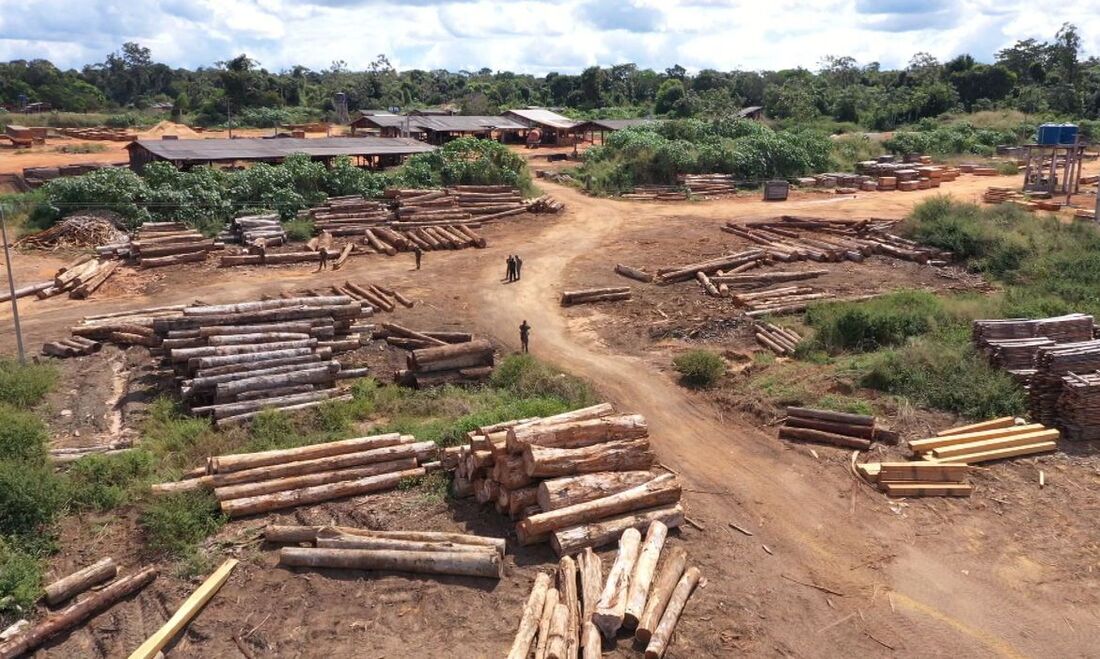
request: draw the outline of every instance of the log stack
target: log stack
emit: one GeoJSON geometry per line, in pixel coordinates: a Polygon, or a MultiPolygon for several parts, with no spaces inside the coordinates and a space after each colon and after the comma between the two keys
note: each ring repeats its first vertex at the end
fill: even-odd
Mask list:
{"type": "Polygon", "coordinates": [[[79,356],[84,356],[98,352],[102,346],[100,342],[91,340],[80,336],[74,336],[69,338],[43,344],[41,355],[63,358],[79,356]]]}
{"type": "Polygon", "coordinates": [[[570,555],[587,548],[614,543],[627,528],[643,528],[657,519],[672,528],[682,523],[681,488],[674,475],[651,473],[655,458],[649,444],[646,420],[639,415],[616,415],[610,405],[602,404],[549,417],[515,420],[482,427],[468,434],[469,443],[453,451],[443,459],[445,468],[454,467],[453,489],[456,496],[473,496],[480,502],[490,504],[517,521],[517,536],[521,545],[549,542],[559,555],[570,555]]]}
{"type": "Polygon", "coordinates": [[[925,264],[944,264],[951,259],[951,254],[926,246],[885,231],[892,224],[888,221],[845,220],[792,216],[783,216],[777,219],[738,224],[729,221],[721,230],[752,242],[765,251],[768,258],[787,262],[805,260],[824,262],[852,261],[861,262],[867,257],[875,254],[925,264]]]}
{"type": "Polygon", "coordinates": [[[793,406],[786,408],[787,415],[779,431],[779,438],[790,440],[815,442],[862,450],[868,450],[873,442],[896,443],[898,438],[895,432],[879,427],[876,418],[872,416],[793,406]]]}
{"type": "Polygon", "coordinates": [[[541,196],[524,202],[529,212],[539,214],[555,214],[564,209],[564,204],[547,195],[541,196]]]}
{"type": "Polygon", "coordinates": [[[147,268],[205,261],[210,251],[221,247],[222,243],[207,238],[200,233],[180,222],[147,222],[141,226],[129,244],[128,256],[136,260],[139,267],[147,268]]]}
{"type": "Polygon", "coordinates": [[[771,323],[761,322],[755,322],[753,326],[754,336],[758,343],[778,356],[793,356],[802,340],[801,335],[789,328],[780,327],[771,323]]]}
{"type": "Polygon", "coordinates": [[[915,456],[933,463],[951,463],[968,465],[1014,457],[1051,452],[1056,450],[1056,442],[1059,437],[1059,431],[1039,424],[1023,424],[1013,417],[1004,417],[975,424],[953,428],[938,433],[934,437],[910,441],[909,446],[915,456]]]}
{"type": "Polygon", "coordinates": [[[437,467],[438,447],[431,441],[418,442],[412,435],[388,433],[286,449],[208,457],[204,474],[182,480],[154,485],[153,493],[161,494],[208,489],[218,499],[222,512],[231,517],[245,516],[393,489],[406,479],[420,477],[437,467]]]}
{"type": "MultiPolygon", "coordinates": [[[[118,261],[95,257],[85,254],[59,269],[52,280],[16,289],[14,297],[19,298],[34,295],[39,299],[46,299],[67,292],[70,299],[87,299],[115,273],[119,265],[118,261]]],[[[0,297],[0,301],[9,301],[12,296],[10,292],[5,292],[0,297]]]]}
{"type": "Polygon", "coordinates": [[[372,227],[381,226],[393,221],[396,216],[392,209],[382,202],[368,199],[358,195],[331,197],[322,206],[309,209],[300,213],[299,217],[312,219],[315,227],[319,231],[327,231],[336,237],[362,235],[372,227]]]}
{"type": "Polygon", "coordinates": [[[233,242],[248,246],[257,245],[262,240],[265,247],[271,247],[281,245],[287,242],[287,235],[278,215],[272,214],[253,215],[238,217],[231,221],[229,229],[218,236],[222,242],[233,242]]]}
{"type": "Polygon", "coordinates": [[[737,305],[746,309],[746,315],[752,317],[793,312],[803,310],[813,303],[836,298],[834,294],[818,290],[810,286],[783,286],[758,292],[744,293],[731,293],[731,297],[737,305]]]}
{"type": "Polygon", "coordinates": [[[1072,372],[1063,377],[1063,390],[1058,402],[1058,410],[1060,418],[1059,425],[1067,439],[1082,441],[1100,440],[1100,370],[1078,374],[1072,372]]]}
{"type": "Polygon", "coordinates": [[[631,291],[629,287],[608,287],[604,288],[582,289],[562,292],[560,305],[565,306],[602,302],[629,301],[631,297],[631,291]]]}
{"type": "Polygon", "coordinates": [[[692,197],[707,199],[722,198],[737,195],[736,181],[733,176],[728,174],[688,174],[679,177],[680,182],[687,188],[692,197]]]}
{"type": "Polygon", "coordinates": [[[645,184],[635,186],[631,193],[622,194],[620,198],[641,201],[684,201],[688,199],[688,191],[683,185],[671,185],[645,184]]]}
{"type": "Polygon", "coordinates": [[[403,386],[420,389],[447,384],[467,385],[484,383],[491,377],[495,362],[493,346],[487,339],[474,339],[471,334],[459,332],[438,332],[424,333],[411,330],[392,323],[383,323],[382,328],[387,332],[386,340],[392,344],[411,349],[406,358],[406,368],[394,372],[394,382],[403,386]]]}
{"type": "MultiPolygon", "coordinates": [[[[1030,385],[1037,368],[1036,359],[1041,349],[1055,347],[1060,344],[1087,341],[1093,337],[1096,327],[1092,316],[1078,313],[1056,317],[1037,319],[1010,319],[976,320],[972,326],[972,340],[977,350],[983,353],[992,365],[1006,370],[1024,385],[1030,385]]],[[[1045,385],[1053,387],[1053,380],[1049,378],[1045,385]]],[[[1048,394],[1057,395],[1052,389],[1048,394]]]]}

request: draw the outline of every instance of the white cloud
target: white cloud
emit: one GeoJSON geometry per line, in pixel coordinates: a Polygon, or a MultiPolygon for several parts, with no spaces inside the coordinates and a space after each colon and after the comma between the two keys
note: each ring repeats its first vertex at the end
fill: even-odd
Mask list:
{"type": "Polygon", "coordinates": [[[966,51],[987,62],[997,50],[1023,38],[1051,39],[1063,21],[1079,26],[1086,54],[1100,54],[1100,15],[1087,3],[1057,5],[1051,0],[835,0],[627,0],[613,4],[602,0],[175,0],[18,0],[0,0],[0,60],[45,57],[66,68],[99,61],[129,39],[151,47],[155,59],[176,66],[200,67],[244,52],[274,71],[297,64],[319,69],[341,59],[353,68],[363,68],[383,52],[400,68],[492,69],[536,73],[552,71],[575,72],[587,66],[629,62],[660,70],[677,63],[690,69],[747,69],[814,68],[825,55],[850,55],[864,63],[878,60],[885,66],[903,66],[915,52],[926,51],[943,60],[966,51]]]}

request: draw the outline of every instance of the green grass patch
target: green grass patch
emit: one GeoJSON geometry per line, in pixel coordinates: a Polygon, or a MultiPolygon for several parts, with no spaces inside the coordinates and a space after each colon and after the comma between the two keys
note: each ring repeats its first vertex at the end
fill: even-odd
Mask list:
{"type": "Polygon", "coordinates": [[[53,365],[45,363],[21,365],[14,359],[0,359],[0,402],[23,408],[29,408],[40,402],[55,385],[57,380],[57,370],[53,365]]]}
{"type": "Polygon", "coordinates": [[[141,497],[151,482],[154,469],[154,456],[144,449],[137,449],[113,455],[91,455],[74,462],[66,475],[66,487],[69,506],[76,510],[109,510],[130,502],[141,497]]]}
{"type": "Polygon", "coordinates": [[[0,535],[10,537],[20,537],[30,541],[45,533],[61,511],[65,501],[64,489],[61,482],[45,464],[2,460],[0,464],[0,535]]]}
{"type": "Polygon", "coordinates": [[[297,241],[308,241],[315,235],[315,227],[313,221],[309,219],[293,219],[283,223],[283,227],[287,235],[288,240],[297,241]]]}
{"type": "Polygon", "coordinates": [[[48,436],[45,424],[34,414],[0,403],[0,460],[40,463],[45,459],[48,436]]]}
{"type": "Polygon", "coordinates": [[[941,300],[933,294],[921,291],[900,291],[865,301],[816,304],[806,312],[806,323],[815,330],[812,347],[834,353],[842,351],[872,351],[880,348],[900,345],[910,338],[927,333],[947,322],[947,313],[941,300]]]}
{"type": "Polygon", "coordinates": [[[184,492],[160,497],[148,504],[141,513],[140,520],[147,546],[153,551],[178,559],[192,559],[198,552],[199,546],[204,539],[217,531],[226,521],[213,494],[206,492],[184,492]]]}
{"type": "Polygon", "coordinates": [[[674,358],[673,365],[679,374],[682,382],[687,386],[702,388],[713,386],[726,373],[726,365],[722,357],[712,351],[699,349],[690,351],[674,358]]]}
{"type": "Polygon", "coordinates": [[[42,593],[42,584],[43,570],[42,561],[37,555],[11,546],[0,538],[0,614],[25,615],[32,610],[35,603],[42,593]]]}

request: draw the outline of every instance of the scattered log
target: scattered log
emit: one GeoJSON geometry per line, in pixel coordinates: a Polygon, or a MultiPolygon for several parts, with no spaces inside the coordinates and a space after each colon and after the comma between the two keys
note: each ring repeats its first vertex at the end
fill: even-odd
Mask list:
{"type": "Polygon", "coordinates": [[[178,635],[183,628],[190,622],[222,586],[238,563],[237,559],[229,558],[213,574],[204,581],[162,627],[150,637],[130,655],[130,659],[153,659],[158,656],[171,639],[178,635]]]}
{"type": "Polygon", "coordinates": [[[685,519],[682,506],[678,503],[673,505],[663,506],[635,512],[590,523],[557,530],[551,535],[551,545],[558,555],[572,554],[589,547],[599,547],[613,543],[628,529],[643,529],[656,520],[663,522],[667,527],[672,528],[682,525],[685,519]]]}
{"type": "Polygon", "coordinates": [[[566,606],[559,602],[553,610],[549,627],[546,654],[546,659],[569,659],[568,650],[568,610],[566,606]]]}
{"type": "Polygon", "coordinates": [[[668,531],[668,527],[660,521],[655,521],[650,526],[648,530],[630,582],[623,622],[628,629],[635,629],[644,611],[649,592],[668,531]]]}
{"type": "Polygon", "coordinates": [[[45,591],[46,602],[51,606],[55,606],[89,589],[94,586],[114,578],[117,574],[118,570],[117,566],[112,558],[106,557],[95,563],[46,586],[45,591]]]}
{"type": "Polygon", "coordinates": [[[588,546],[584,551],[578,554],[578,562],[580,574],[582,601],[582,619],[585,623],[589,623],[595,610],[604,585],[601,558],[588,546]]]}
{"type": "Polygon", "coordinates": [[[642,614],[637,623],[635,631],[635,638],[643,643],[648,643],[658,625],[676,586],[686,568],[687,555],[684,549],[680,547],[672,547],[666,554],[660,565],[657,577],[654,582],[642,614]]]}
{"type": "Polygon", "coordinates": [[[457,545],[471,545],[492,548],[500,554],[504,555],[506,541],[502,538],[455,533],[422,531],[387,531],[338,526],[293,526],[269,525],[264,530],[265,540],[273,543],[296,544],[306,542],[315,544],[320,536],[333,533],[343,536],[352,536],[366,538],[392,540],[405,540],[429,543],[451,543],[457,545]]]}
{"type": "Polygon", "coordinates": [[[358,479],[398,471],[414,469],[419,465],[415,456],[410,456],[405,458],[344,469],[268,480],[218,488],[214,490],[215,497],[219,500],[239,499],[277,492],[358,479]]]}
{"type": "MultiPolygon", "coordinates": [[[[294,412],[312,408],[331,402],[345,402],[353,400],[351,394],[331,396],[327,399],[273,408],[286,412],[294,412]]],[[[255,411],[216,419],[214,425],[219,428],[228,427],[248,422],[249,421],[263,412],[262,410],[255,411]]]]}
{"type": "Polygon", "coordinates": [[[481,577],[499,579],[503,577],[503,559],[496,551],[472,552],[426,552],[284,547],[279,552],[279,565],[287,567],[301,567],[370,570],[383,570],[429,574],[481,577]]]}
{"type": "Polygon", "coordinates": [[[545,601],[550,582],[549,575],[541,572],[536,575],[535,581],[528,599],[524,607],[517,633],[508,655],[508,659],[527,659],[531,649],[531,645],[537,632],[542,611],[545,601]]]}
{"type": "Polygon", "coordinates": [[[701,577],[700,571],[695,567],[690,567],[684,573],[673,592],[657,627],[653,632],[645,652],[645,659],[661,659],[666,651],[669,642],[685,606],[701,577]]]}
{"type": "Polygon", "coordinates": [[[238,499],[221,501],[221,510],[232,518],[326,501],[334,499],[371,493],[394,488],[404,479],[417,477],[425,475],[425,469],[419,468],[367,477],[351,481],[346,481],[238,499]]]}
{"type": "Polygon", "coordinates": [[[561,603],[565,605],[568,613],[567,630],[567,652],[569,657],[577,656],[579,630],[580,610],[580,604],[577,585],[577,567],[573,557],[565,556],[559,560],[558,575],[558,587],[561,598],[561,603]]]}
{"type": "Polygon", "coordinates": [[[789,417],[795,417],[816,419],[824,421],[854,425],[873,426],[875,422],[874,416],[862,415],[799,407],[787,407],[786,412],[789,417]]]}
{"type": "Polygon", "coordinates": [[[605,639],[610,640],[614,639],[622,624],[625,612],[630,581],[639,552],[641,539],[640,533],[634,529],[627,529],[620,538],[618,555],[609,572],[606,584],[602,592],[591,621],[598,627],[605,639]]]}
{"type": "Polygon", "coordinates": [[[420,442],[402,437],[400,441],[390,445],[383,445],[378,448],[307,460],[297,461],[225,473],[212,474],[211,481],[213,487],[222,489],[242,484],[266,482],[288,478],[335,471],[375,464],[382,464],[405,459],[427,457],[436,449],[433,442],[420,442]]]}
{"type": "Polygon", "coordinates": [[[653,275],[642,270],[622,264],[617,264],[615,267],[615,272],[625,277],[646,283],[651,283],[654,279],[653,275]]]}
{"type": "Polygon", "coordinates": [[[592,621],[586,621],[583,626],[582,633],[582,655],[583,659],[600,659],[602,656],[602,641],[598,627],[592,621]]]}
{"type": "Polygon", "coordinates": [[[629,299],[630,293],[630,287],[609,287],[567,291],[563,291],[561,298],[561,302],[562,306],[566,306],[583,303],[597,301],[624,299],[629,299]]]}

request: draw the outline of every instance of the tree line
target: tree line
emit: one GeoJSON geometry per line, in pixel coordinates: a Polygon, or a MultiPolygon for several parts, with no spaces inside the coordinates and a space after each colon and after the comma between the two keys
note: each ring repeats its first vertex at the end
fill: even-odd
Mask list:
{"type": "Polygon", "coordinates": [[[174,114],[204,125],[223,124],[232,117],[259,126],[332,115],[336,94],[345,93],[349,111],[453,105],[464,114],[494,114],[511,107],[537,105],[560,107],[577,118],[618,118],[655,115],[674,117],[720,117],[745,106],[762,106],[769,117],[794,121],[828,120],[851,123],[872,130],[887,130],[950,111],[975,111],[1007,107],[1027,113],[1100,119],[1100,58],[1083,58],[1079,30],[1067,22],[1050,41],[1022,40],[996,53],[993,63],[982,63],[966,53],[943,63],[927,53],[916,53],[905,68],[886,70],[875,62],[862,64],[847,56],[827,56],[815,70],[799,68],[774,71],[702,70],[694,74],[677,65],[658,72],[631,64],[588,68],[577,74],[549,73],[542,76],[485,69],[476,71],[398,70],[381,54],[364,70],[352,70],[341,60],[318,72],[301,65],[273,73],[245,54],[198,69],[175,68],[155,61],[149,48],[129,41],[101,62],[75,70],[61,70],[45,59],[0,62],[0,103],[12,109],[23,101],[47,103],[56,110],[82,112],[141,108],[170,103],[174,114]]]}

